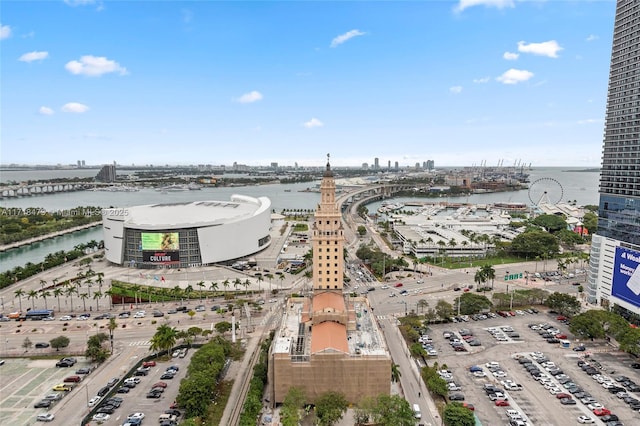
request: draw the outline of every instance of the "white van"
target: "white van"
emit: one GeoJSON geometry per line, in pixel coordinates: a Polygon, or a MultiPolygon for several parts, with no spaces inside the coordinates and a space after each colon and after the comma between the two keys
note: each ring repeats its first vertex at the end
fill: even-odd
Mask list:
{"type": "Polygon", "coordinates": [[[413,404],[413,408],[414,416],[416,419],[420,419],[421,417],[421,413],[420,408],[418,404],[413,404]]]}

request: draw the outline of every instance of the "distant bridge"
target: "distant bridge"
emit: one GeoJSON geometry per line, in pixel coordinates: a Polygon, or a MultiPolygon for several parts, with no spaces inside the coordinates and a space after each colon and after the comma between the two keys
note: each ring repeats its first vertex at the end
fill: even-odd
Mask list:
{"type": "Polygon", "coordinates": [[[23,184],[4,186],[0,187],[1,192],[0,199],[34,196],[50,194],[62,192],[69,192],[85,190],[93,188],[97,186],[107,186],[113,184],[103,183],[45,183],[23,184]]]}

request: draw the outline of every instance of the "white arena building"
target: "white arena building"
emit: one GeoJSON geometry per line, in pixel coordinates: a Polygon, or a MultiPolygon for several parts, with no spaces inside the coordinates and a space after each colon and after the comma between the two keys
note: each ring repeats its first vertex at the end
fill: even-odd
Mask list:
{"type": "Polygon", "coordinates": [[[256,198],[234,194],[229,201],[200,201],[184,203],[156,204],[123,208],[104,209],[103,214],[103,224],[106,259],[114,264],[147,268],[175,268],[204,265],[225,262],[251,255],[265,249],[270,243],[270,227],[271,201],[265,197],[256,198]]]}

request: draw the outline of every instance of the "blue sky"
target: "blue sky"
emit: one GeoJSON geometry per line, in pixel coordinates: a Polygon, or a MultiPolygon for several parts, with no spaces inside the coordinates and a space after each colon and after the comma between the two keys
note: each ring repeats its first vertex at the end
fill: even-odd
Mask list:
{"type": "Polygon", "coordinates": [[[70,0],[36,2],[3,0],[0,35],[1,131],[1,163],[68,164],[84,159],[89,164],[233,164],[322,165],[329,151],[334,165],[355,166],[379,156],[381,165],[397,161],[403,166],[434,159],[437,166],[458,166],[530,163],[534,166],[600,166],[615,1],[489,0],[379,2],[114,1],[70,0]]]}

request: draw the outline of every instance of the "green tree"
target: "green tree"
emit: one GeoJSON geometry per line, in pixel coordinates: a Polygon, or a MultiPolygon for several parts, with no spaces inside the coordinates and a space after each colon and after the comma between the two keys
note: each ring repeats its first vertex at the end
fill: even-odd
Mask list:
{"type": "Polygon", "coordinates": [[[280,419],[283,426],[298,426],[301,419],[301,410],[304,406],[305,399],[306,397],[304,392],[301,388],[291,387],[288,391],[283,402],[280,413],[280,419]]]}
{"type": "Polygon", "coordinates": [[[563,315],[567,315],[572,316],[576,314],[580,311],[581,305],[579,300],[574,296],[558,292],[554,292],[554,293],[548,296],[545,302],[545,305],[563,315]]]}
{"type": "Polygon", "coordinates": [[[99,333],[88,338],[87,347],[85,352],[85,356],[90,359],[94,362],[101,363],[107,359],[109,355],[108,351],[104,349],[102,343],[110,339],[105,333],[99,333]]]}
{"type": "Polygon", "coordinates": [[[596,231],[598,222],[598,215],[592,212],[585,212],[585,213],[582,220],[583,225],[587,230],[590,234],[592,234],[596,231]]]}
{"type": "Polygon", "coordinates": [[[366,235],[367,231],[366,227],[363,225],[359,225],[357,228],[358,235],[362,237],[362,236],[366,235]]]}
{"type": "Polygon", "coordinates": [[[44,301],[45,309],[48,309],[47,301],[47,297],[51,297],[51,293],[47,290],[43,290],[42,292],[41,290],[40,296],[44,301]]]}
{"type": "Polygon", "coordinates": [[[396,383],[399,382],[401,375],[402,375],[398,364],[392,363],[391,366],[391,378],[392,382],[396,383]]]}
{"type": "Polygon", "coordinates": [[[114,331],[117,327],[117,323],[115,318],[110,316],[109,323],[107,326],[108,331],[109,330],[110,339],[111,353],[113,353],[114,347],[114,331]]]}
{"type": "Polygon", "coordinates": [[[449,319],[454,314],[453,305],[443,300],[439,300],[436,305],[435,307],[435,311],[437,315],[440,319],[445,320],[449,319]]]}
{"type": "Polygon", "coordinates": [[[457,310],[457,304],[460,303],[460,307],[459,312],[464,315],[476,314],[484,310],[491,308],[493,304],[487,297],[482,295],[471,293],[463,293],[460,297],[456,299],[456,302],[454,306],[454,310],[457,310]]]}
{"type": "Polygon", "coordinates": [[[549,254],[554,255],[559,252],[559,248],[558,239],[551,234],[545,231],[532,229],[520,234],[513,239],[510,246],[509,251],[514,254],[521,257],[535,258],[537,256],[544,258],[548,258],[549,254]]]}
{"type": "Polygon", "coordinates": [[[316,415],[318,419],[318,424],[321,426],[331,426],[337,423],[342,417],[347,410],[349,404],[343,393],[333,391],[329,391],[319,396],[319,397],[315,402],[316,415]]]}
{"type": "Polygon", "coordinates": [[[169,352],[176,342],[177,338],[177,333],[176,329],[164,324],[157,328],[156,332],[150,341],[151,343],[150,350],[155,352],[164,351],[169,352]]]}
{"type": "Polygon", "coordinates": [[[387,426],[414,426],[416,422],[413,411],[408,401],[398,395],[390,395],[382,394],[377,397],[375,405],[371,408],[373,420],[376,424],[387,426]]]}
{"type": "Polygon", "coordinates": [[[37,291],[32,289],[33,290],[29,290],[27,294],[27,298],[31,300],[32,305],[32,309],[36,309],[35,308],[34,302],[39,296],[37,291]]]}
{"type": "Polygon", "coordinates": [[[567,223],[565,218],[554,214],[543,214],[536,217],[531,221],[533,224],[538,226],[550,233],[554,233],[567,228],[567,223]]]}
{"type": "Polygon", "coordinates": [[[443,417],[444,424],[447,426],[475,426],[475,420],[473,412],[465,407],[459,402],[451,402],[445,406],[443,417]]]}
{"type": "Polygon", "coordinates": [[[569,325],[569,329],[573,334],[582,338],[597,339],[601,339],[605,337],[605,331],[601,317],[600,311],[594,310],[589,310],[573,317],[569,325]]]}
{"type": "Polygon", "coordinates": [[[25,291],[22,289],[18,289],[14,291],[14,297],[19,299],[19,308],[20,312],[22,312],[22,308],[21,301],[22,297],[25,295],[25,291]]]}
{"type": "Polygon", "coordinates": [[[428,308],[429,305],[427,300],[425,299],[420,299],[417,303],[417,307],[420,308],[422,313],[424,313],[425,308],[428,308]]]}
{"type": "Polygon", "coordinates": [[[223,334],[230,330],[232,326],[231,323],[230,323],[226,321],[222,321],[218,323],[214,325],[214,327],[218,333],[223,334]]]}
{"type": "Polygon", "coordinates": [[[64,336],[60,336],[50,340],[50,345],[57,350],[58,352],[60,348],[65,348],[69,346],[70,340],[68,337],[64,336]]]}
{"type": "Polygon", "coordinates": [[[60,304],[60,294],[61,296],[64,292],[62,288],[58,287],[55,287],[53,291],[53,296],[57,298],[58,306],[58,311],[59,313],[61,309],[60,304]]]}

